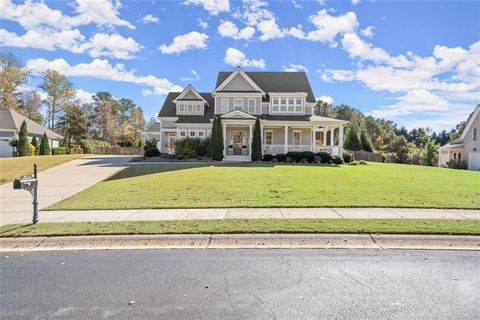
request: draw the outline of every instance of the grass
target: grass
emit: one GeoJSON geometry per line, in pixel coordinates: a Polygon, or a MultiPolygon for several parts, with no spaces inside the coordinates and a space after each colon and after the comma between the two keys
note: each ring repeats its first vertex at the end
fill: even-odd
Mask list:
{"type": "Polygon", "coordinates": [[[264,233],[371,233],[394,234],[446,234],[469,235],[480,235],[480,220],[452,220],[430,219],[426,220],[402,219],[292,219],[222,219],[220,220],[192,220],[170,221],[144,221],[122,222],[82,222],[60,223],[46,223],[22,225],[7,225],[0,227],[0,237],[62,236],[95,235],[140,234],[185,234],[264,233]]]}
{"type": "Polygon", "coordinates": [[[180,164],[156,165],[152,164],[132,165],[112,177],[93,186],[73,196],[51,206],[48,210],[125,209],[148,208],[203,208],[226,207],[410,207],[433,208],[480,208],[480,172],[408,165],[372,163],[366,166],[334,166],[292,165],[264,163],[249,164],[192,165],[180,164]]]}
{"type": "Polygon", "coordinates": [[[7,158],[0,158],[0,184],[10,182],[22,175],[30,174],[33,173],[33,164],[37,163],[40,171],[53,167],[57,165],[85,156],[81,154],[76,154],[74,155],[66,155],[44,156],[19,157],[7,158]]]}

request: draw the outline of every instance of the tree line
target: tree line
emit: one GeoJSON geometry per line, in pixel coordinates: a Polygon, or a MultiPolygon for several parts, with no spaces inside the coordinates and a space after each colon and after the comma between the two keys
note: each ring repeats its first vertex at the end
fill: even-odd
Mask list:
{"type": "Polygon", "coordinates": [[[77,98],[77,93],[68,77],[55,70],[47,70],[38,76],[33,75],[18,58],[11,53],[0,53],[0,108],[10,108],[32,120],[47,127],[65,137],[60,144],[68,148],[83,139],[92,139],[106,141],[109,145],[130,146],[141,146],[142,135],[146,125],[142,108],[132,100],[127,98],[116,99],[110,92],[100,91],[92,96],[93,102],[89,103],[82,102],[77,98]],[[27,83],[32,77],[39,77],[40,83],[37,88],[28,88],[27,83]]]}
{"type": "Polygon", "coordinates": [[[392,121],[388,120],[375,118],[371,116],[367,116],[357,109],[353,107],[343,104],[335,106],[319,100],[315,108],[315,114],[321,116],[330,117],[339,119],[349,121],[345,131],[344,140],[344,148],[348,150],[363,150],[373,152],[381,153],[385,161],[390,162],[433,166],[437,164],[438,160],[438,150],[440,146],[458,138],[465,127],[468,120],[461,122],[453,129],[449,131],[444,130],[436,132],[427,127],[408,130],[392,121]]]}

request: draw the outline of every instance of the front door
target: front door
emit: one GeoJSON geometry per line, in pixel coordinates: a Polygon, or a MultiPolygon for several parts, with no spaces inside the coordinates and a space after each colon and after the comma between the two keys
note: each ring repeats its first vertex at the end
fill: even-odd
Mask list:
{"type": "Polygon", "coordinates": [[[241,133],[235,133],[233,138],[233,147],[234,155],[242,155],[242,146],[243,138],[241,134],[241,133]]]}
{"type": "Polygon", "coordinates": [[[168,152],[169,154],[173,154],[175,153],[176,137],[175,135],[169,135],[168,138],[168,152]]]}

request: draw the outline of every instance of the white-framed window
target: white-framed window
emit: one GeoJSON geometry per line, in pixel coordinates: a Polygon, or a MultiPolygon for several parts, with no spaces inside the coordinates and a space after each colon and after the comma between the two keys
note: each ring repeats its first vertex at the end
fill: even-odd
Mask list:
{"type": "Polygon", "coordinates": [[[300,145],[301,143],[301,131],[299,130],[294,130],[293,133],[293,145],[300,145]]]}
{"type": "Polygon", "coordinates": [[[255,113],[256,105],[256,99],[254,99],[250,98],[249,100],[248,98],[248,113],[253,114],[255,113]]]}
{"type": "Polygon", "coordinates": [[[241,98],[235,98],[234,101],[234,110],[242,110],[243,112],[243,99],[241,98]]]}
{"type": "Polygon", "coordinates": [[[477,134],[478,136],[477,130],[478,132],[477,128],[474,128],[472,134],[472,139],[473,141],[477,141],[477,134]]]}
{"type": "Polygon", "coordinates": [[[227,113],[229,108],[229,98],[221,98],[221,111],[222,115],[223,113],[227,113]]]}
{"type": "Polygon", "coordinates": [[[188,104],[187,107],[187,112],[191,113],[192,111],[193,113],[193,105],[192,104],[188,104]]]}
{"type": "Polygon", "coordinates": [[[303,113],[304,111],[304,100],[303,98],[293,97],[276,97],[272,98],[272,113],[303,113]]]}
{"type": "Polygon", "coordinates": [[[185,105],[184,104],[180,104],[179,107],[179,112],[185,112],[185,105]]]}
{"type": "Polygon", "coordinates": [[[203,138],[205,135],[205,131],[198,131],[198,136],[199,138],[203,138]]]}
{"type": "Polygon", "coordinates": [[[197,113],[201,113],[201,105],[197,104],[195,107],[195,112],[197,113]]]}
{"type": "Polygon", "coordinates": [[[272,145],[273,141],[273,131],[271,130],[265,130],[265,144],[268,145],[272,145]]]}
{"type": "Polygon", "coordinates": [[[195,137],[196,136],[196,132],[193,130],[192,129],[189,133],[190,138],[191,137],[195,137]]]}
{"type": "Polygon", "coordinates": [[[186,137],[186,131],[185,130],[181,130],[180,133],[180,137],[182,138],[186,137]]]}

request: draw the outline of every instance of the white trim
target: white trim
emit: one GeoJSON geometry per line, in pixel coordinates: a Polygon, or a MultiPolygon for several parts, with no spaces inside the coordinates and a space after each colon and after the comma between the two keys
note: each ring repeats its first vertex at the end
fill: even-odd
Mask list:
{"type": "Polygon", "coordinates": [[[235,110],[239,110],[244,111],[244,99],[242,98],[234,98],[233,101],[233,109],[235,110]],[[240,106],[237,106],[237,102],[240,101],[240,106]],[[238,109],[239,108],[241,109],[238,109]]]}
{"type": "Polygon", "coordinates": [[[256,106],[256,98],[248,98],[247,101],[247,111],[249,114],[253,114],[257,113],[256,106]],[[251,101],[255,102],[253,104],[253,112],[251,112],[250,107],[251,107],[250,104],[251,101]]]}
{"type": "MultiPolygon", "coordinates": [[[[192,85],[189,84],[176,99],[173,100],[174,103],[178,102],[176,101],[182,99],[189,91],[193,92],[195,96],[205,103],[206,103],[206,99],[205,101],[203,98],[192,85]]],[[[196,100],[191,100],[194,101],[198,101],[196,100]]]]}
{"type": "Polygon", "coordinates": [[[270,96],[297,96],[301,97],[306,98],[308,94],[305,92],[268,92],[270,96]]]}
{"type": "Polygon", "coordinates": [[[217,91],[221,91],[235,76],[239,74],[256,90],[263,94],[266,94],[240,67],[237,67],[227,78],[224,82],[223,82],[213,91],[212,95],[216,95],[217,91]]]}
{"type": "Polygon", "coordinates": [[[239,110],[234,110],[221,115],[222,120],[223,119],[235,118],[250,119],[256,119],[256,117],[249,114],[243,111],[239,110]]]}
{"type": "Polygon", "coordinates": [[[480,112],[480,105],[477,105],[472,115],[469,120],[469,121],[464,129],[458,140],[462,140],[465,138],[468,131],[475,121],[475,119],[479,116],[480,112]]]}
{"type": "Polygon", "coordinates": [[[293,130],[292,133],[292,144],[293,146],[302,145],[302,131],[300,130],[293,130]],[[298,133],[299,133],[299,139],[298,144],[295,144],[295,134],[298,133]]]}
{"type": "Polygon", "coordinates": [[[305,98],[293,95],[273,95],[273,92],[270,96],[270,114],[298,114],[305,115],[305,98]],[[301,104],[297,106],[297,100],[301,100],[301,104]],[[293,106],[293,110],[289,110],[289,106],[293,106]],[[301,107],[301,111],[297,111],[297,107],[301,107]],[[292,100],[293,104],[291,105],[288,103],[292,100]],[[277,111],[274,110],[274,107],[278,107],[277,111]],[[278,103],[274,105],[276,99],[278,103]],[[285,99],[285,103],[281,102],[285,99]],[[286,108],[282,111],[282,107],[286,108]]]}

